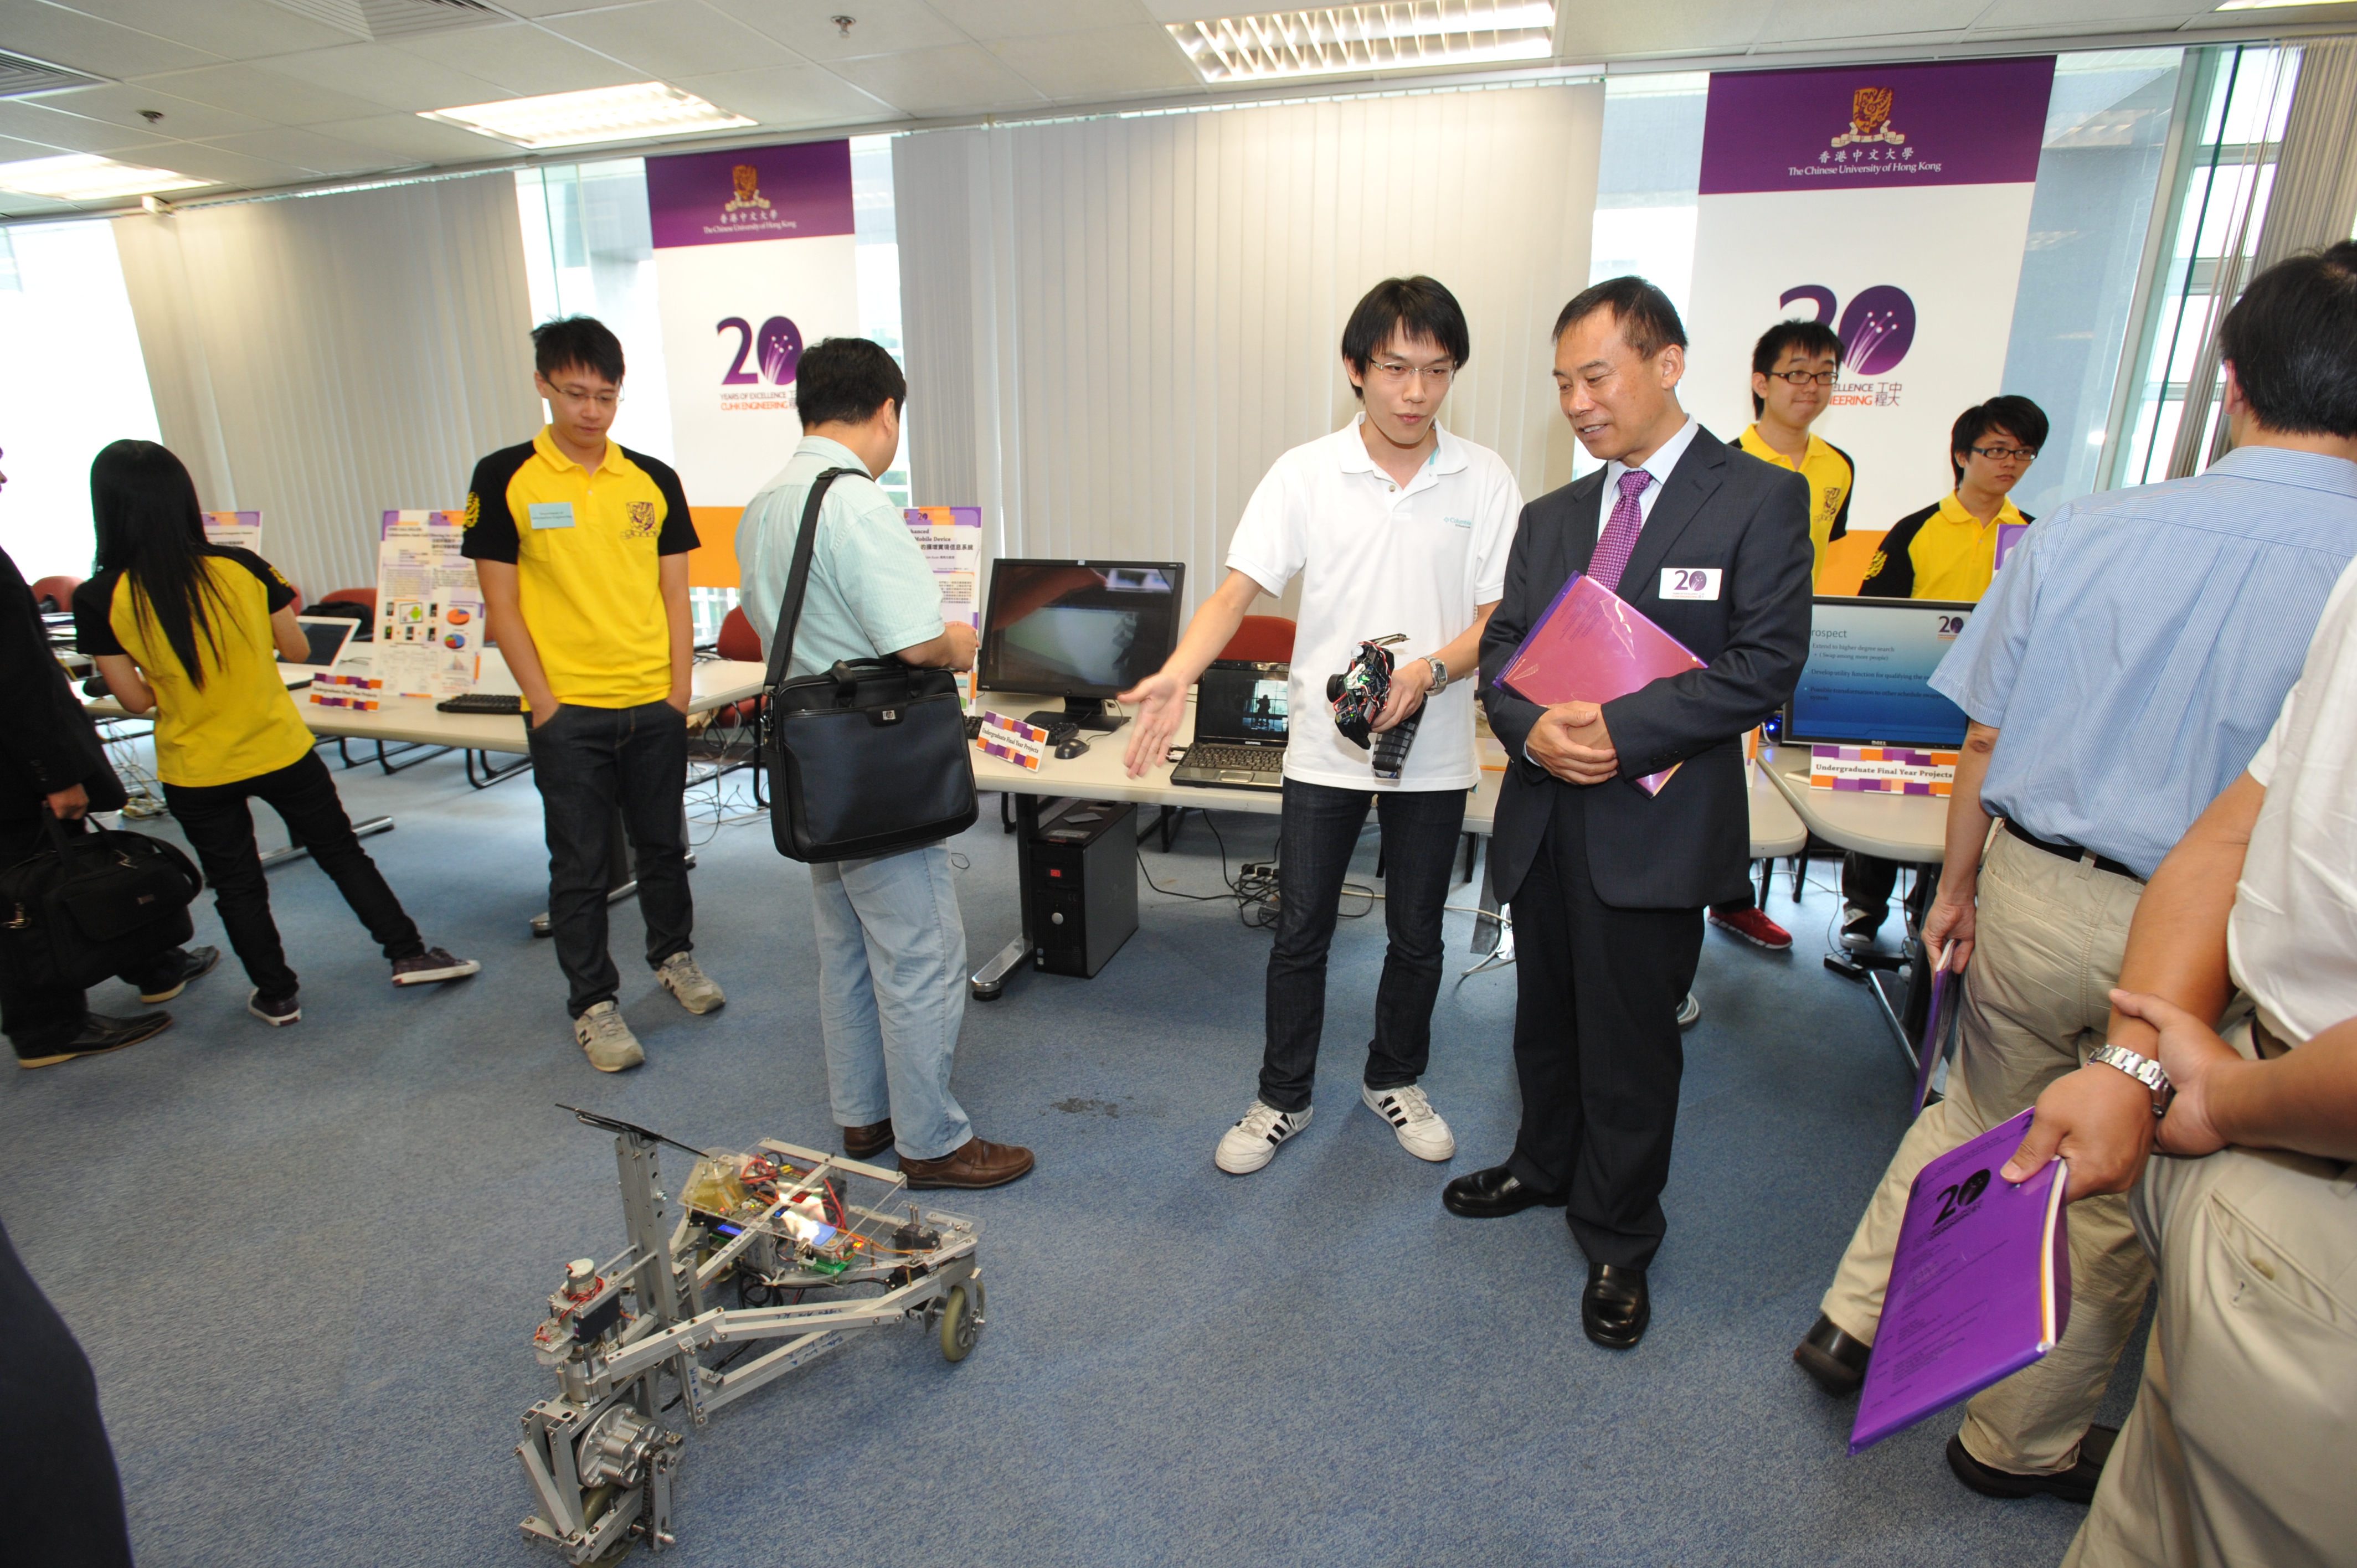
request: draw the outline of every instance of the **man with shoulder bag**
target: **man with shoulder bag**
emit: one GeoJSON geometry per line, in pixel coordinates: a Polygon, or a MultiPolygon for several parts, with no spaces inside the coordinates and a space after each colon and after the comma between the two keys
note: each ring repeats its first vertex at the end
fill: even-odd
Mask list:
{"type": "MultiPolygon", "coordinates": [[[[898,453],[907,381],[888,353],[872,340],[828,338],[804,353],[797,369],[797,398],[805,435],[789,463],[747,507],[736,542],[744,611],[761,638],[775,674],[800,679],[897,659],[902,665],[966,671],[975,659],[975,630],[961,623],[943,624],[939,588],[901,514],[875,483],[898,453]],[[799,604],[791,604],[796,552],[812,491],[824,485],[813,522],[799,604]],[[774,656],[783,611],[790,656],[780,672],[774,656]]],[[[861,857],[810,860],[821,982],[823,1033],[834,1121],[842,1127],[845,1151],[856,1159],[895,1148],[911,1188],[987,1188],[1015,1181],[1033,1167],[1028,1149],[995,1144],[974,1135],[949,1084],[966,993],[966,950],[947,844],[940,840],[861,857]]],[[[774,812],[797,810],[782,791],[773,802],[774,812]]]]}

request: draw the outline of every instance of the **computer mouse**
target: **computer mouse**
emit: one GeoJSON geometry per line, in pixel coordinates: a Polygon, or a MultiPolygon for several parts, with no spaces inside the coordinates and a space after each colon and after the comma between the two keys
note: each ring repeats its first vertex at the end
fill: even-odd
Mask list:
{"type": "Polygon", "coordinates": [[[1088,743],[1074,738],[1066,740],[1057,746],[1055,755],[1058,759],[1071,759],[1084,755],[1090,748],[1088,743]]]}

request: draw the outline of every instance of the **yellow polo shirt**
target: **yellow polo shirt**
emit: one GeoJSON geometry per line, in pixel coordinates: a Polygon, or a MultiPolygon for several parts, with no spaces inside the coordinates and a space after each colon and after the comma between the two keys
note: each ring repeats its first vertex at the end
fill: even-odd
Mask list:
{"type": "Polygon", "coordinates": [[[1805,452],[1798,464],[1760,439],[1756,424],[1747,427],[1735,442],[1739,449],[1764,461],[1799,473],[1808,484],[1811,500],[1809,517],[1813,553],[1813,584],[1821,579],[1829,542],[1844,537],[1856,474],[1849,455],[1812,433],[1805,452]]]}
{"type": "Polygon", "coordinates": [[[1986,525],[1965,510],[1953,491],[1935,505],[1903,518],[1888,532],[1859,590],[1860,596],[1920,598],[1976,603],[1986,593],[1996,571],[1996,548],[2000,527],[2033,521],[2007,499],[1986,525]]]}
{"type": "Polygon", "coordinates": [[[668,465],[610,442],[594,473],[563,454],[545,427],[533,441],[492,454],[478,463],[468,497],[462,553],[469,558],[507,562],[518,567],[520,606],[553,693],[561,703],[615,710],[664,701],[671,689],[670,627],[660,589],[660,557],[693,551],[698,542],[678,476],[668,465]]]}

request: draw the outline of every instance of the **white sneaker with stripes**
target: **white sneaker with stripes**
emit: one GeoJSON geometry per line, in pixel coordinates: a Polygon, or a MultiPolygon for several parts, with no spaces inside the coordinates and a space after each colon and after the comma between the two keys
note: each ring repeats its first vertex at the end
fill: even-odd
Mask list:
{"type": "Polygon", "coordinates": [[[1243,1118],[1222,1137],[1215,1150],[1215,1165],[1225,1173],[1242,1175],[1258,1171],[1268,1164],[1279,1145],[1303,1130],[1309,1123],[1314,1107],[1306,1107],[1298,1112],[1284,1112],[1255,1099],[1243,1118]]]}
{"type": "Polygon", "coordinates": [[[1456,1147],[1453,1134],[1445,1121],[1434,1111],[1420,1086],[1411,1085],[1380,1090],[1362,1086],[1362,1101],[1391,1123],[1402,1146],[1420,1159],[1437,1163],[1452,1158],[1456,1147]]]}

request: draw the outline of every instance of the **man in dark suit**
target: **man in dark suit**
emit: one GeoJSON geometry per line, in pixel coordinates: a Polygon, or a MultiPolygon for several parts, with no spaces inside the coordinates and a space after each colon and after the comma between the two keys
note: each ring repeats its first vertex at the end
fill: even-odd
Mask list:
{"type": "Polygon", "coordinates": [[[1659,1196],[1667,1177],[1683,1058],[1675,1015],[1699,960],[1706,906],[1739,896],[1747,883],[1749,823],[1740,737],[1789,698],[1807,654],[1812,560],[1806,483],[1710,435],[1677,403],[1685,337],[1672,302],[1642,278],[1622,277],[1590,287],[1566,305],[1555,329],[1560,403],[1583,445],[1606,468],[1529,503],[1521,515],[1501,602],[1482,639],[1482,696],[1493,731],[1511,756],[1491,845],[1491,871],[1497,897],[1512,904],[1519,961],[1515,1057],[1523,1115],[1511,1160],[1448,1183],[1443,1203],[1456,1215],[1491,1219],[1536,1205],[1566,1206],[1570,1229],[1590,1262],[1582,1324],[1590,1340],[1612,1349],[1634,1347],[1651,1321],[1645,1272],[1666,1230],[1659,1196]],[[1707,664],[1612,701],[1539,706],[1496,686],[1496,675],[1575,573],[1594,575],[1707,664]],[[1635,781],[1676,765],[1675,774],[1652,796],[1635,781]]]}

